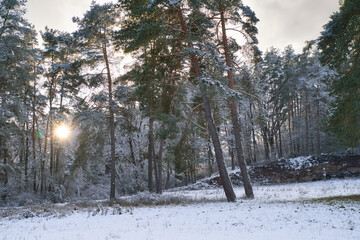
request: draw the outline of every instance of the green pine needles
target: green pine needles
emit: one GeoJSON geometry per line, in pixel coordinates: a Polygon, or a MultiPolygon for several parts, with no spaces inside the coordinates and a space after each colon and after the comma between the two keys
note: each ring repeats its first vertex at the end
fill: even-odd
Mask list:
{"type": "Polygon", "coordinates": [[[332,82],[330,88],[331,93],[335,100],[332,105],[332,111],[327,123],[328,129],[336,135],[342,142],[345,146],[352,147],[358,146],[360,142],[360,50],[360,0],[347,0],[342,3],[339,12],[334,13],[331,17],[331,21],[325,25],[325,30],[319,40],[319,47],[322,51],[321,54],[323,62],[328,64],[333,68],[337,70],[341,77],[332,82]]]}

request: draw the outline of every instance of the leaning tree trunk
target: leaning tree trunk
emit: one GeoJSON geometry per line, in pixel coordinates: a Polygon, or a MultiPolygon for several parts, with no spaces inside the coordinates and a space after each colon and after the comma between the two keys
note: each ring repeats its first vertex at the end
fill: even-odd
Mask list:
{"type": "Polygon", "coordinates": [[[209,174],[210,176],[214,173],[213,168],[213,162],[214,158],[211,146],[211,141],[212,140],[208,139],[208,144],[207,142],[208,150],[208,162],[209,174]]]}
{"type": "MultiPolygon", "coordinates": [[[[238,115],[238,111],[235,99],[231,99],[230,102],[231,113],[231,117],[233,125],[235,140],[235,147],[239,164],[244,185],[245,193],[248,198],[254,198],[253,190],[251,184],[250,179],[247,168],[243,152],[243,147],[241,141],[241,127],[239,121],[238,115]]],[[[231,69],[227,71],[228,85],[230,89],[235,89],[234,85],[233,74],[231,68],[232,67],[230,53],[226,34],[226,30],[224,12],[222,9],[219,9],[221,18],[222,32],[222,38],[224,49],[226,65],[231,69]]]]}
{"type": "MultiPolygon", "coordinates": [[[[237,199],[225,165],[221,145],[212,116],[210,104],[207,94],[206,89],[201,79],[202,75],[201,74],[198,60],[195,54],[192,53],[190,56],[192,65],[194,69],[196,77],[198,81],[200,89],[202,95],[203,103],[204,110],[209,132],[214,146],[216,159],[219,171],[220,177],[222,181],[226,197],[229,202],[233,202],[237,199]]],[[[189,34],[180,6],[177,7],[179,20],[180,22],[181,28],[185,36],[189,34]]],[[[193,50],[193,45],[191,41],[192,40],[188,40],[188,47],[193,50]]]]}

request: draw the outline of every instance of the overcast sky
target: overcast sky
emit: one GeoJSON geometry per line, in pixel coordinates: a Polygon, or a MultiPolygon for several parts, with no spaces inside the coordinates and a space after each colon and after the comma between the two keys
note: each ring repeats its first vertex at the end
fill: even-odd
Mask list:
{"type": "MultiPolygon", "coordinates": [[[[305,41],[316,39],[322,30],[322,26],[329,21],[329,16],[339,9],[338,0],[244,0],[244,3],[249,5],[255,12],[260,21],[257,26],[259,31],[258,39],[260,49],[264,51],[272,46],[282,49],[291,43],[297,52],[301,52],[305,41]]],[[[72,17],[77,16],[81,17],[89,8],[92,0],[28,0],[27,7],[28,11],[26,15],[30,23],[34,24],[37,30],[44,30],[45,26],[59,30],[73,32],[77,26],[72,21],[72,17]]],[[[96,3],[102,3],[109,2],[109,0],[97,0],[96,3]]]]}
{"type": "Polygon", "coordinates": [[[295,49],[299,52],[301,52],[305,42],[309,40],[313,40],[319,37],[321,31],[323,31],[323,25],[329,22],[331,14],[339,10],[338,0],[244,0],[244,3],[249,5],[255,12],[260,21],[257,25],[259,32],[258,36],[260,49],[263,51],[272,46],[283,49],[287,45],[292,44],[295,49]]]}

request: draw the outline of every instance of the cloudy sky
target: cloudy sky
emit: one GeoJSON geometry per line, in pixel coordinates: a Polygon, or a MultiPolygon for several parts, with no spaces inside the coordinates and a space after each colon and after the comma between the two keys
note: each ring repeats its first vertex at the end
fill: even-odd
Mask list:
{"type": "MultiPolygon", "coordinates": [[[[260,21],[258,24],[259,35],[258,36],[260,49],[263,51],[272,46],[279,48],[283,48],[291,43],[296,51],[300,53],[305,41],[316,39],[322,30],[322,26],[329,21],[329,16],[339,9],[338,0],[244,0],[244,3],[249,5],[255,12],[260,21]]],[[[71,20],[73,16],[81,16],[88,10],[92,0],[28,0],[27,7],[28,11],[27,16],[28,20],[35,26],[38,31],[44,29],[46,25],[52,28],[64,31],[74,31],[76,26],[71,20]]],[[[98,0],[95,2],[102,3],[109,2],[109,0],[98,0]]]]}
{"type": "Polygon", "coordinates": [[[291,43],[298,52],[301,52],[304,45],[305,41],[312,40],[318,38],[324,26],[330,19],[330,15],[334,12],[338,11],[339,7],[338,0],[244,0],[244,3],[248,4],[255,12],[260,21],[257,26],[259,31],[258,40],[259,38],[259,48],[263,51],[272,46],[279,48],[283,48],[291,43]]]}

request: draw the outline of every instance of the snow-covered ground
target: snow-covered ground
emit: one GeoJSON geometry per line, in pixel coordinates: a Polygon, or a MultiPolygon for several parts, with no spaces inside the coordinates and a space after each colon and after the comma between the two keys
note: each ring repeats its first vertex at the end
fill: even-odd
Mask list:
{"type": "Polygon", "coordinates": [[[122,213],[108,209],[99,211],[93,210],[80,210],[68,215],[67,214],[54,216],[25,218],[8,217],[0,219],[0,240],[35,239],[58,240],[62,239],[71,240],[82,239],[86,240],[111,239],[141,240],[150,239],[182,239],[210,240],[214,239],[279,240],[314,240],[360,240],[360,202],[347,200],[314,200],[320,198],[340,196],[360,195],[360,179],[348,179],[344,180],[333,180],[317,182],[261,186],[254,186],[255,200],[242,200],[243,188],[235,188],[239,200],[235,203],[227,203],[221,189],[168,192],[164,193],[164,198],[174,197],[181,197],[184,203],[172,205],[129,207],[122,207],[122,213]]]}

